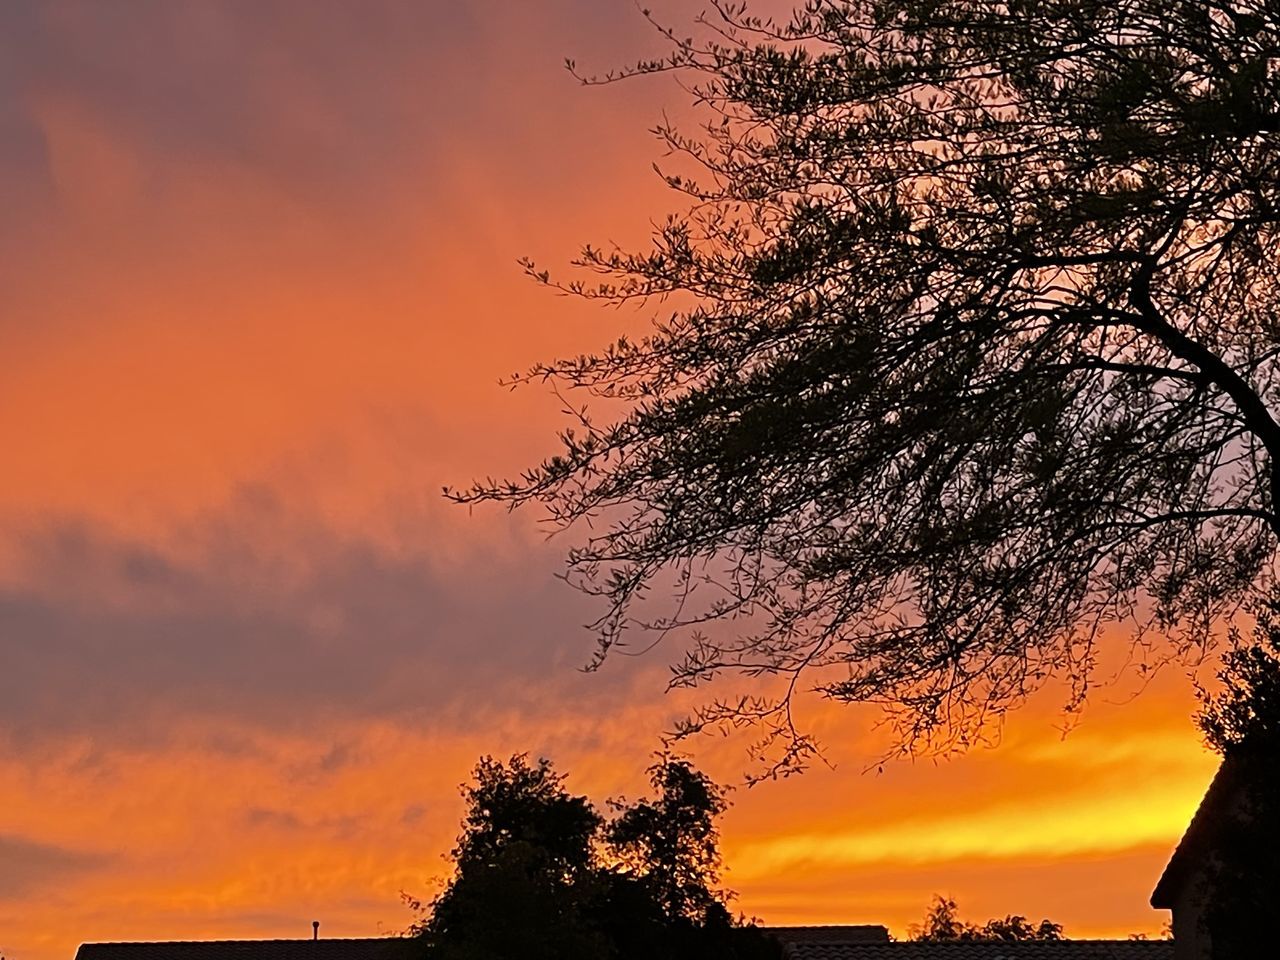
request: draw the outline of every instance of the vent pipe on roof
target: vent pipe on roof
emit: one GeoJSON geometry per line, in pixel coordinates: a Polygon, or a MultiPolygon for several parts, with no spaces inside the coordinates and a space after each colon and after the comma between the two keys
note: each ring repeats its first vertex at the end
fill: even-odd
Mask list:
{"type": "Polygon", "coordinates": [[[312,921],[313,933],[313,940],[318,940],[318,930],[320,925],[319,921],[312,921]]]}

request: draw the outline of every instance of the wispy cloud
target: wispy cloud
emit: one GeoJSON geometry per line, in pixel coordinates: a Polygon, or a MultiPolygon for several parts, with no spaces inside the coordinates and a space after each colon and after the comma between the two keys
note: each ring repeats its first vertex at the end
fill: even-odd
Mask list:
{"type": "Polygon", "coordinates": [[[88,871],[100,870],[110,865],[111,858],[100,854],[81,851],[0,834],[0,897],[7,898],[27,897],[67,883],[88,871]]]}

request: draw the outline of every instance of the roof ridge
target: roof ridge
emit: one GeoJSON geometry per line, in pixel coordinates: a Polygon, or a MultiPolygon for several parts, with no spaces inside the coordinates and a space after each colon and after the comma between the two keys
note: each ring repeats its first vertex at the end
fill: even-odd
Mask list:
{"type": "Polygon", "coordinates": [[[326,937],[322,938],[306,937],[233,938],[212,940],[206,939],[191,940],[187,939],[109,941],[84,941],[84,944],[104,946],[166,945],[173,944],[199,944],[204,945],[234,943],[287,943],[310,942],[346,942],[356,940],[379,940],[412,939],[401,934],[384,934],[375,936],[353,937],[326,937]]]}
{"type": "Polygon", "coordinates": [[[1228,756],[1223,759],[1215,770],[1187,826],[1175,845],[1148,902],[1155,909],[1171,909],[1175,898],[1175,889],[1181,882],[1188,869],[1187,862],[1193,856],[1193,849],[1206,843],[1206,836],[1212,828],[1213,808],[1222,803],[1224,795],[1233,790],[1243,764],[1239,759],[1228,756]]]}

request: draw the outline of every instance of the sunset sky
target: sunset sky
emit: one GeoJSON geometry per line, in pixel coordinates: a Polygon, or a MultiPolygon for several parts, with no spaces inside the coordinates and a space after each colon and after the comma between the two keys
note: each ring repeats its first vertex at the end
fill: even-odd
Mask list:
{"type": "MultiPolygon", "coordinates": [[[[592,798],[638,794],[649,757],[682,705],[662,694],[668,650],[585,673],[594,605],[555,578],[572,535],[549,539],[536,513],[460,508],[441,499],[441,485],[514,472],[552,449],[559,405],[548,392],[500,388],[498,379],[541,359],[598,347],[649,318],[558,298],[521,276],[520,255],[563,266],[583,242],[639,243],[675,202],[651,171],[661,149],[647,131],[685,97],[670,77],[583,89],[562,68],[565,56],[601,70],[663,50],[631,0],[9,2],[0,4],[0,234],[0,708],[0,951],[9,960],[69,960],[80,941],[310,936],[367,936],[400,931],[412,920],[398,896],[437,890],[461,810],[457,788],[480,753],[549,755],[592,798]]],[[[1165,920],[1146,900],[1215,766],[1193,729],[1191,680],[1171,669],[1135,699],[1136,677],[1099,690],[1076,730],[1062,738],[1061,696],[1050,690],[1011,721],[999,746],[945,762],[900,762],[863,773],[887,746],[872,712],[802,701],[800,717],[823,737],[833,768],[735,793],[722,841],[737,908],[768,923],[876,922],[903,936],[936,892],[953,895],[971,920],[1012,913],[1055,919],[1076,937],[1158,932],[1165,920]]],[[[691,743],[696,760],[725,783],[742,779],[750,738],[691,743]]],[[[653,3],[664,18],[687,24],[700,1],[653,3]]]]}

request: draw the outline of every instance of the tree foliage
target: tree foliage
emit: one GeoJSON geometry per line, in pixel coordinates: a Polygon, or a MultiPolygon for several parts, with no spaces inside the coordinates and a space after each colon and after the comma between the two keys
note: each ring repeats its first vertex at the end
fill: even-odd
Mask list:
{"type": "Polygon", "coordinates": [[[676,71],[706,126],[656,129],[671,156],[666,182],[685,198],[641,252],[587,247],[578,263],[599,278],[561,283],[530,262],[536,279],[605,303],[674,303],[644,338],[621,338],[605,351],[537,366],[523,379],[557,381],[575,416],[558,453],[513,482],[482,482],[459,499],[542,504],[563,525],[592,521],[584,543],[569,554],[569,579],[608,600],[597,626],[601,657],[644,628],[686,637],[672,683],[697,685],[723,674],[765,677],[765,687],[705,705],[683,730],[758,720],[783,769],[802,765],[813,744],[791,724],[790,694],[803,681],[835,700],[884,704],[905,745],[964,746],[1053,674],[1072,680],[1071,709],[1084,701],[1103,630],[1120,623],[1138,640],[1158,628],[1164,656],[1204,645],[1220,615],[1248,595],[1275,551],[1280,430],[1275,418],[1280,196],[1280,12],[1259,0],[805,0],[789,19],[767,20],[732,2],[716,3],[691,39],[665,29],[670,55],[597,80],[676,71]],[[675,584],[675,603],[655,613],[643,599],[675,584]],[[618,413],[596,420],[590,397],[618,413]]]}
{"type": "Polygon", "coordinates": [[[726,807],[721,789],[685,761],[664,758],[649,771],[658,796],[632,804],[616,803],[617,815],[608,823],[586,797],[571,795],[547,759],[533,764],[520,754],[505,762],[483,757],[463,791],[467,806],[461,834],[450,856],[456,871],[444,889],[429,904],[407,899],[423,916],[409,931],[429,944],[430,956],[448,960],[508,960],[511,956],[567,960],[649,960],[654,957],[693,958],[716,956],[731,960],[773,960],[777,946],[754,927],[733,920],[725,904],[728,895],[718,889],[717,818],[726,807]]]}
{"type": "Polygon", "coordinates": [[[1274,592],[1254,605],[1256,622],[1250,638],[1246,640],[1237,630],[1232,632],[1232,645],[1223,656],[1217,694],[1202,694],[1203,708],[1198,718],[1199,725],[1209,746],[1224,757],[1280,755],[1280,592],[1274,592]]]}
{"type": "Polygon", "coordinates": [[[1044,919],[1037,926],[1020,915],[1009,915],[1003,918],[992,919],[980,926],[959,919],[957,902],[953,899],[937,895],[922,924],[912,930],[911,940],[927,942],[1004,942],[1027,941],[1059,941],[1064,939],[1062,925],[1044,919]]]}

